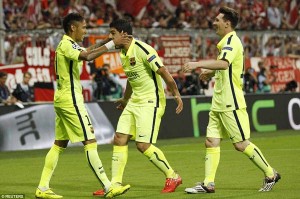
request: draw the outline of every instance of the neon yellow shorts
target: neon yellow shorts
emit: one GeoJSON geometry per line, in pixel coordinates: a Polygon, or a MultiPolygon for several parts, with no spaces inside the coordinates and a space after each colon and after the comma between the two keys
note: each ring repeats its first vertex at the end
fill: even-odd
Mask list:
{"type": "Polygon", "coordinates": [[[79,105],[76,107],[54,107],[56,115],[55,122],[55,139],[58,140],[70,140],[72,143],[86,141],[91,139],[95,139],[94,131],[91,122],[85,107],[84,105],[79,106],[79,105]]]}
{"type": "Polygon", "coordinates": [[[207,128],[207,133],[206,137],[219,138],[229,137],[233,143],[241,142],[250,138],[250,130],[249,119],[248,114],[245,107],[245,109],[236,110],[232,111],[222,112],[209,111],[209,122],[207,128]]]}
{"type": "Polygon", "coordinates": [[[128,104],[123,111],[119,119],[116,132],[124,134],[131,135],[132,137],[131,139],[138,142],[149,143],[156,143],[160,125],[162,116],[163,116],[165,111],[165,107],[151,107],[137,106],[133,106],[128,104]]]}

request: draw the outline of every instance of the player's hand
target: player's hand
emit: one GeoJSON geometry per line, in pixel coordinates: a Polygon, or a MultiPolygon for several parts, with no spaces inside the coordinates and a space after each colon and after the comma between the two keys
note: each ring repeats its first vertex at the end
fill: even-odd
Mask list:
{"type": "Polygon", "coordinates": [[[123,110],[126,106],[128,102],[128,100],[123,98],[119,98],[121,99],[117,99],[114,103],[118,104],[117,105],[116,108],[119,110],[123,110]]]}
{"type": "Polygon", "coordinates": [[[203,70],[201,74],[199,76],[200,79],[204,81],[208,81],[209,80],[215,75],[215,71],[214,70],[210,70],[206,69],[208,70],[203,70]]]}
{"type": "Polygon", "coordinates": [[[174,98],[177,104],[176,110],[176,114],[179,114],[183,109],[183,104],[182,100],[180,96],[175,96],[174,98]]]}
{"type": "Polygon", "coordinates": [[[129,34],[125,33],[122,31],[121,33],[116,35],[113,40],[116,47],[117,46],[129,44],[132,38],[132,35],[127,35],[129,34]]]}
{"type": "Polygon", "coordinates": [[[188,72],[192,70],[193,69],[198,67],[198,62],[188,62],[184,64],[181,69],[182,69],[183,72],[188,72]]]}

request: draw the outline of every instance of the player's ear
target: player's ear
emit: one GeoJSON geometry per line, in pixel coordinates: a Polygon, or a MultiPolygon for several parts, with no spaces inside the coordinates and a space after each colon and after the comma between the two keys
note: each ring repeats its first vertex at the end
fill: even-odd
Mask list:
{"type": "Polygon", "coordinates": [[[226,20],[226,24],[225,22],[226,26],[226,27],[230,27],[231,25],[231,24],[229,20],[226,20]]]}
{"type": "Polygon", "coordinates": [[[72,32],[75,31],[76,26],[73,24],[71,24],[71,30],[72,32]]]}

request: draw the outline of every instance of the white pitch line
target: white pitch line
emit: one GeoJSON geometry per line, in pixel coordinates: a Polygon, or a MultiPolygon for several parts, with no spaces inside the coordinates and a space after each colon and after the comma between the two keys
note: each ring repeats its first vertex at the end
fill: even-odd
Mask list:
{"type": "MultiPolygon", "coordinates": [[[[164,152],[173,153],[184,153],[197,152],[197,153],[201,150],[203,149],[195,150],[180,150],[182,151],[175,150],[177,151],[173,150],[167,150],[163,149],[164,152]]],[[[269,150],[276,151],[300,151],[300,148],[295,148],[297,149],[263,149],[263,151],[271,151],[269,150]]],[[[222,150],[221,148],[221,154],[222,152],[226,152],[237,151],[233,149],[235,148],[231,149],[233,150],[222,150]]],[[[205,151],[205,148],[202,150],[205,151]]]]}

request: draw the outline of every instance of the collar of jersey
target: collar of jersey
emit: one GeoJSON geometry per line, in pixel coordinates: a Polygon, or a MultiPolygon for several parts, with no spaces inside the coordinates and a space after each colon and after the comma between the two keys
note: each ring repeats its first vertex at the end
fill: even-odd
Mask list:
{"type": "Polygon", "coordinates": [[[63,39],[67,39],[72,41],[76,43],[71,37],[65,34],[63,37],[63,39]]]}
{"type": "Polygon", "coordinates": [[[223,48],[224,44],[223,46],[224,42],[227,42],[228,37],[230,37],[232,35],[236,35],[236,32],[234,31],[227,33],[221,40],[217,45],[217,47],[219,50],[223,48]]]}
{"type": "Polygon", "coordinates": [[[121,52],[121,57],[130,57],[131,53],[132,54],[135,43],[136,40],[133,38],[131,43],[126,53],[125,50],[122,49],[121,52]]]}

